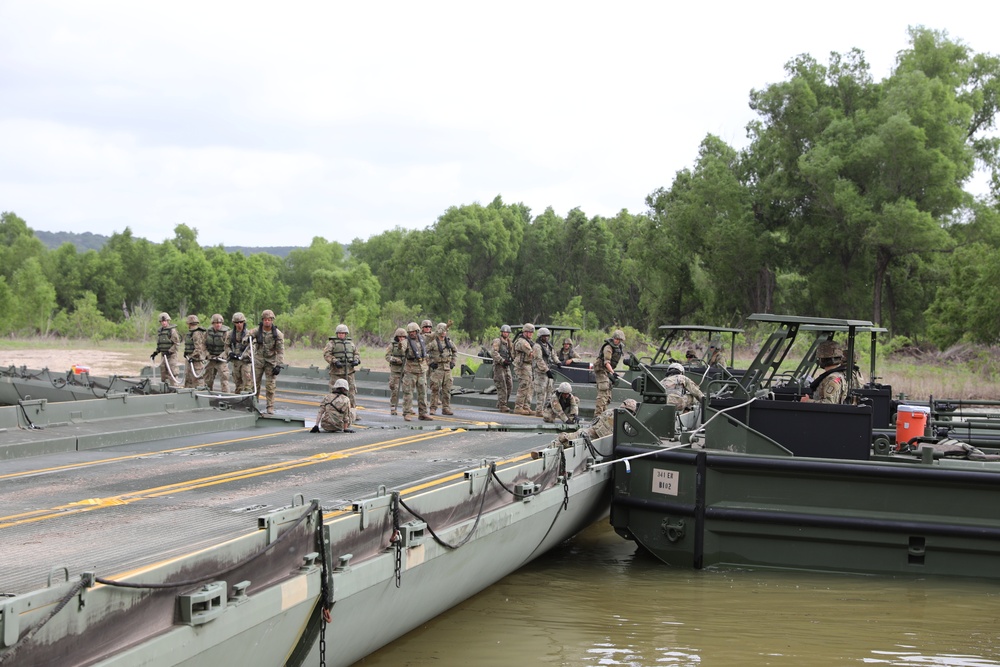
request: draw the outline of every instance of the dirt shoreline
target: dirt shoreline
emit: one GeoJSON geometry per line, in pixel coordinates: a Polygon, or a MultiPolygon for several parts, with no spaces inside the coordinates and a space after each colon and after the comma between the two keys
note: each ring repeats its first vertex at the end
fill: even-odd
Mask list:
{"type": "Polygon", "coordinates": [[[0,367],[14,366],[19,367],[25,366],[30,369],[46,369],[58,373],[69,371],[74,365],[89,367],[91,374],[103,376],[138,376],[144,364],[128,353],[86,348],[61,349],[9,350],[0,351],[0,367]]]}

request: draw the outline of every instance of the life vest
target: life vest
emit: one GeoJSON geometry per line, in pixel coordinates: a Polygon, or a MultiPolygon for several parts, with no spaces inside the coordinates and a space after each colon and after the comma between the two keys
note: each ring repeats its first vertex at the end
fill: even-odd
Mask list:
{"type": "Polygon", "coordinates": [[[419,361],[427,357],[423,339],[419,335],[414,339],[407,336],[407,342],[408,344],[405,355],[407,359],[419,361]],[[417,349],[415,343],[419,343],[419,349],[417,349]]]}
{"type": "Polygon", "coordinates": [[[344,363],[345,366],[349,366],[353,362],[355,354],[355,350],[353,342],[350,338],[341,339],[336,337],[331,337],[332,345],[331,354],[338,360],[344,363]]]}
{"type": "Polygon", "coordinates": [[[197,327],[193,330],[189,330],[185,337],[184,356],[189,358],[194,352],[194,343],[193,334],[198,331],[204,332],[206,330],[200,327],[197,327]]]}
{"type": "Polygon", "coordinates": [[[206,347],[210,356],[217,357],[223,354],[225,347],[225,340],[228,333],[228,329],[223,329],[217,330],[213,327],[206,332],[206,347]]]}
{"type": "Polygon", "coordinates": [[[230,331],[230,344],[231,352],[240,356],[250,342],[250,338],[244,325],[243,331],[238,331],[235,328],[230,331]]]}
{"type": "Polygon", "coordinates": [[[164,354],[170,353],[174,345],[174,342],[172,338],[172,330],[176,328],[174,325],[167,327],[161,327],[158,333],[157,344],[156,348],[159,353],[164,354]]]}

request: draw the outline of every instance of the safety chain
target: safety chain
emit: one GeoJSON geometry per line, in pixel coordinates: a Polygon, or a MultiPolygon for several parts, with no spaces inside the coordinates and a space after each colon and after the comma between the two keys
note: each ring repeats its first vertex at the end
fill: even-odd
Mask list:
{"type": "Polygon", "coordinates": [[[559,473],[563,480],[564,496],[563,505],[563,509],[568,509],[569,499],[569,474],[567,470],[567,465],[564,448],[559,449],[560,456],[559,473]]]}
{"type": "Polygon", "coordinates": [[[318,517],[317,524],[317,546],[320,554],[321,570],[321,617],[319,646],[320,658],[320,667],[326,667],[326,641],[325,636],[326,626],[332,621],[330,611],[332,606],[328,580],[329,574],[329,565],[326,558],[327,550],[324,541],[323,531],[324,523],[322,507],[317,508],[318,517]]]}
{"type": "Polygon", "coordinates": [[[402,541],[400,527],[399,506],[401,502],[399,492],[397,491],[392,493],[390,508],[392,514],[393,530],[390,543],[394,545],[395,551],[395,562],[394,566],[395,586],[401,588],[402,554],[402,541]]]}

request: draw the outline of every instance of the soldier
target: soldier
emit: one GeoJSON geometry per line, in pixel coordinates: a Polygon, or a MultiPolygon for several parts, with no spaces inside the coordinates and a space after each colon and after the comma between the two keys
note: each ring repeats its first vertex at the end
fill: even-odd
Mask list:
{"type": "Polygon", "coordinates": [[[180,376],[182,367],[180,362],[179,347],[181,342],[180,337],[176,330],[176,326],[171,324],[171,319],[168,313],[162,312],[159,317],[160,327],[157,337],[157,346],[150,358],[153,362],[158,354],[162,355],[160,370],[161,382],[176,388],[181,386],[180,376]]]}
{"type": "Polygon", "coordinates": [[[360,358],[357,350],[350,336],[348,327],[342,323],[335,328],[335,336],[329,338],[323,352],[323,356],[328,365],[331,391],[334,384],[338,379],[346,379],[349,389],[348,394],[350,402],[352,408],[356,408],[356,388],[354,375],[356,368],[360,363],[360,358]]]}
{"type": "Polygon", "coordinates": [[[414,321],[406,326],[407,334],[404,350],[403,401],[403,419],[411,422],[413,413],[413,394],[416,390],[418,411],[420,420],[430,420],[434,419],[427,413],[426,384],[427,354],[423,339],[419,334],[421,329],[414,321]]]}
{"type": "Polygon", "coordinates": [[[848,396],[847,381],[843,364],[843,351],[835,341],[827,340],[820,343],[817,349],[817,356],[819,364],[823,371],[810,385],[811,395],[803,395],[800,400],[804,402],[814,402],[832,404],[840,404],[845,402],[848,396]]]}
{"type": "Polygon", "coordinates": [[[572,386],[567,382],[562,382],[556,389],[555,393],[545,404],[543,414],[543,421],[547,423],[553,423],[555,418],[560,419],[564,424],[578,424],[579,406],[579,398],[572,393],[572,386]]]}
{"type": "Polygon", "coordinates": [[[350,405],[348,381],[344,378],[340,378],[333,382],[331,392],[325,396],[321,401],[315,424],[310,432],[350,432],[354,410],[350,405]]]}
{"type": "Polygon", "coordinates": [[[667,403],[676,407],[678,412],[682,412],[690,410],[694,404],[695,399],[701,400],[705,397],[698,385],[686,376],[684,366],[676,361],[668,365],[664,379],[660,382],[666,393],[666,399],[667,403]]]}
{"type": "Polygon", "coordinates": [[[497,392],[497,406],[501,413],[509,412],[508,402],[513,385],[511,370],[511,366],[513,362],[513,348],[510,339],[511,327],[505,324],[500,327],[500,335],[492,343],[493,376],[497,392]]]}
{"type": "Polygon", "coordinates": [[[404,339],[408,338],[406,332],[402,327],[395,329],[393,341],[386,349],[385,359],[389,364],[390,415],[397,416],[398,393],[402,380],[404,361],[404,339]]]}
{"type": "Polygon", "coordinates": [[[705,361],[710,366],[725,367],[725,361],[722,355],[722,344],[717,340],[712,340],[710,343],[707,357],[705,361]]]}
{"type": "Polygon", "coordinates": [[[274,398],[276,386],[276,377],[284,367],[283,361],[284,341],[283,333],[273,324],[275,318],[273,310],[268,309],[263,311],[260,325],[249,333],[253,344],[253,349],[256,385],[259,393],[262,380],[266,377],[266,381],[264,385],[266,404],[266,414],[274,414],[274,398]]]}
{"type": "Polygon", "coordinates": [[[533,393],[536,404],[535,416],[542,417],[545,405],[552,399],[554,374],[551,367],[555,365],[556,360],[553,349],[549,341],[551,334],[549,328],[543,327],[538,330],[538,338],[533,347],[532,369],[533,377],[533,393]]]}
{"type": "Polygon", "coordinates": [[[614,370],[623,355],[623,344],[625,339],[623,331],[619,329],[614,331],[611,338],[605,340],[598,353],[594,368],[597,392],[595,407],[595,414],[602,414],[611,401],[612,389],[612,382],[617,381],[618,377],[614,370]]]}
{"type": "Polygon", "coordinates": [[[514,341],[514,369],[519,384],[515,401],[514,413],[522,415],[533,415],[534,411],[530,409],[533,391],[532,360],[534,355],[532,341],[534,333],[534,325],[527,323],[523,325],[521,335],[514,341]]]}
{"type": "Polygon", "coordinates": [[[428,345],[430,402],[429,409],[430,414],[435,414],[440,402],[443,415],[454,415],[450,405],[451,390],[453,383],[452,372],[457,354],[457,348],[447,335],[448,329],[448,324],[443,322],[436,326],[436,335],[428,345]]]}
{"type": "MultiPolygon", "coordinates": [[[[583,437],[591,441],[611,434],[613,430],[615,408],[610,408],[601,413],[592,423],[589,427],[572,432],[561,433],[552,444],[560,443],[565,447],[569,447],[572,440],[579,437],[583,437]]],[[[625,399],[619,407],[635,415],[637,411],[637,402],[633,399],[625,399]]]]}
{"type": "Polygon", "coordinates": [[[574,347],[573,342],[570,338],[565,338],[563,342],[562,346],[558,352],[558,356],[559,364],[564,365],[571,364],[572,360],[578,358],[577,354],[574,347]]]}
{"type": "Polygon", "coordinates": [[[188,316],[186,320],[189,330],[185,337],[184,356],[187,360],[184,384],[184,388],[195,388],[203,378],[207,362],[208,354],[206,347],[206,330],[200,326],[198,315],[193,314],[188,316]]]}
{"type": "Polygon", "coordinates": [[[229,329],[224,326],[224,319],[222,315],[217,313],[212,315],[211,322],[211,328],[206,332],[205,343],[208,356],[208,362],[204,377],[206,387],[211,392],[213,389],[216,376],[220,376],[221,392],[229,393],[229,365],[228,360],[230,352],[229,335],[229,329]]]}
{"type": "Polygon", "coordinates": [[[233,328],[230,333],[228,343],[230,352],[229,357],[232,362],[233,369],[234,393],[244,393],[253,391],[252,363],[247,350],[251,340],[249,333],[246,329],[246,318],[242,312],[235,312],[232,317],[233,328]]]}

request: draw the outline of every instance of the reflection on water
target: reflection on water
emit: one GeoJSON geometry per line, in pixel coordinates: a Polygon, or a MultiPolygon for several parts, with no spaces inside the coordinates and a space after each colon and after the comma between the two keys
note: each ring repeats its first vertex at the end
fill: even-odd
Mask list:
{"type": "Polygon", "coordinates": [[[557,549],[359,663],[365,667],[411,665],[697,665],[807,665],[826,664],[983,666],[1000,664],[1000,590],[994,583],[943,579],[923,580],[728,569],[703,571],[669,569],[618,537],[604,520],[557,549]]]}

